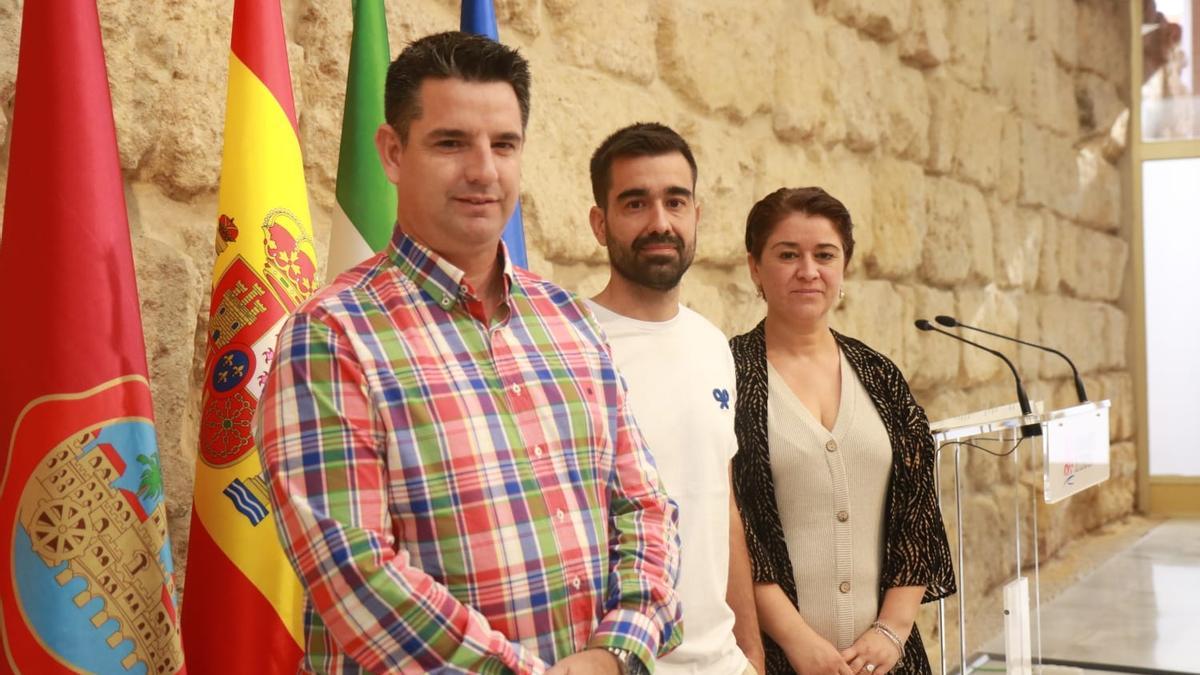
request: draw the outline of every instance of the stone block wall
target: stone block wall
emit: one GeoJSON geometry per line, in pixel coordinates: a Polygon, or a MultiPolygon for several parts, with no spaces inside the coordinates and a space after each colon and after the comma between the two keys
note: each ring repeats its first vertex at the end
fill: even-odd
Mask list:
{"type": "MultiPolygon", "coordinates": [[[[1126,4],[1115,0],[781,0],[628,0],[617,4],[572,0],[496,0],[501,36],[530,58],[535,81],[522,196],[532,269],[585,295],[599,290],[607,276],[605,258],[589,232],[587,158],[608,132],[633,121],[662,121],[683,132],[696,149],[703,214],[697,262],[683,284],[684,300],[733,335],[751,328],[763,314],[746,272],[741,233],[752,202],[778,186],[823,185],[851,208],[859,244],[835,327],[890,355],[904,370],[932,420],[1005,403],[1014,398],[1007,370],[989,356],[912,328],[913,319],[941,314],[1058,347],[1076,358],[1093,398],[1112,398],[1113,479],[1061,505],[1039,508],[1041,554],[1052,555],[1063,543],[1133,511],[1135,484],[1133,389],[1126,358],[1127,314],[1120,302],[1128,268],[1129,226],[1122,219],[1121,161],[1129,87],[1126,4]]],[[[185,3],[99,0],[133,240],[176,560],[183,578],[216,210],[232,0],[191,0],[185,3]]],[[[351,23],[349,2],[282,0],[318,250],[324,255],[329,233],[351,23]]],[[[1016,526],[1010,510],[1015,491],[1030,504],[1040,479],[1032,467],[974,453],[966,461],[970,592],[993,589],[1011,574],[1011,556],[987,555],[1016,526]]],[[[454,0],[387,2],[392,50],[425,33],[458,27],[454,0]]],[[[21,0],[0,0],[0,98],[0,181],[6,172],[21,0]]],[[[1015,357],[1032,396],[1054,407],[1072,401],[1064,364],[1035,350],[1004,348],[1015,357]]]]}

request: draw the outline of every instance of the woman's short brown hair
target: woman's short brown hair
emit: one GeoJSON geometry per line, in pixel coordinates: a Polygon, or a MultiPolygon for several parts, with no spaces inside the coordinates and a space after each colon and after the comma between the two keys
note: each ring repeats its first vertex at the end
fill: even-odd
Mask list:
{"type": "Polygon", "coordinates": [[[807,215],[824,217],[831,221],[842,242],[845,262],[848,266],[853,252],[854,244],[852,219],[844,204],[821,188],[814,187],[781,188],[765,196],[752,207],[746,220],[745,243],[747,252],[759,261],[767,240],[777,224],[792,213],[802,213],[807,215]]]}

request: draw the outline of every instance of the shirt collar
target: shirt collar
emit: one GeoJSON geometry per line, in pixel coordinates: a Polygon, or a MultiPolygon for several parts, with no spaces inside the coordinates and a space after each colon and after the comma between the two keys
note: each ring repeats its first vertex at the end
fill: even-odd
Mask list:
{"type": "MultiPolygon", "coordinates": [[[[463,279],[465,272],[403,232],[399,224],[394,229],[387,250],[388,257],[401,273],[411,280],[445,311],[451,311],[457,304],[466,300],[473,292],[463,279]]],[[[496,253],[503,258],[503,288],[501,306],[508,304],[513,283],[513,265],[502,240],[496,253]]]]}

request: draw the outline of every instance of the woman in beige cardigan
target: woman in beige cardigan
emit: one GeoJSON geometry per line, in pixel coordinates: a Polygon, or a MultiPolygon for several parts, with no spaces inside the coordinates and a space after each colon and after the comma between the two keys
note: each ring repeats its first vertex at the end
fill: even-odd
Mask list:
{"type": "Polygon", "coordinates": [[[736,426],[740,449],[733,463],[735,493],[743,513],[769,675],[927,673],[931,670],[914,623],[919,605],[955,592],[949,549],[934,490],[934,449],[925,413],[913,398],[902,374],[889,359],[856,340],[830,330],[828,314],[841,296],[845,270],[853,252],[853,223],[843,204],[820,188],[779,189],[756,204],[747,219],[746,244],[751,275],[768,308],[765,319],[749,332],[730,340],[737,368],[736,426]]]}

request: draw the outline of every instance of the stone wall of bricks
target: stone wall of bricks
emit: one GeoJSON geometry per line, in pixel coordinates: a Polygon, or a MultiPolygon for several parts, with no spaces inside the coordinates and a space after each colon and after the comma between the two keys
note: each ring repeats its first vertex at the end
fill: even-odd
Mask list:
{"type": "MultiPolygon", "coordinates": [[[[703,215],[697,259],[683,286],[683,300],[733,335],[751,328],[763,314],[746,271],[742,226],[751,203],[779,186],[821,185],[846,202],[854,217],[859,244],[834,326],[884,352],[901,366],[933,420],[1005,403],[1013,399],[1009,374],[997,359],[912,328],[914,318],[943,314],[1060,348],[1076,358],[1093,398],[1112,398],[1113,478],[1064,504],[1039,509],[1040,553],[1048,558],[1066,542],[1132,512],[1136,485],[1132,386],[1126,357],[1129,226],[1123,220],[1121,171],[1129,90],[1126,4],[1115,0],[694,0],[627,0],[617,3],[570,0],[497,0],[501,37],[530,58],[535,84],[522,194],[531,268],[581,294],[595,293],[607,278],[606,259],[588,229],[587,157],[608,132],[633,121],[661,121],[678,129],[696,148],[703,215]]],[[[183,580],[215,224],[232,0],[146,2],[99,0],[134,246],[177,566],[183,580]]],[[[351,26],[350,2],[282,0],[316,239],[323,259],[329,234],[351,26]]],[[[1032,465],[969,452],[965,458],[968,565],[972,594],[995,588],[1012,574],[1012,553],[999,553],[1017,525],[1010,511],[1015,496],[1032,505],[1041,477],[1032,465]]],[[[451,0],[387,2],[392,50],[423,34],[458,27],[458,3],[451,0]]],[[[20,0],[0,0],[0,80],[0,172],[6,171],[21,9],[20,0]]],[[[1053,407],[1071,402],[1072,391],[1063,362],[1033,350],[1005,348],[1017,361],[1032,396],[1053,407]]],[[[928,636],[932,613],[921,617],[928,636]]]]}

